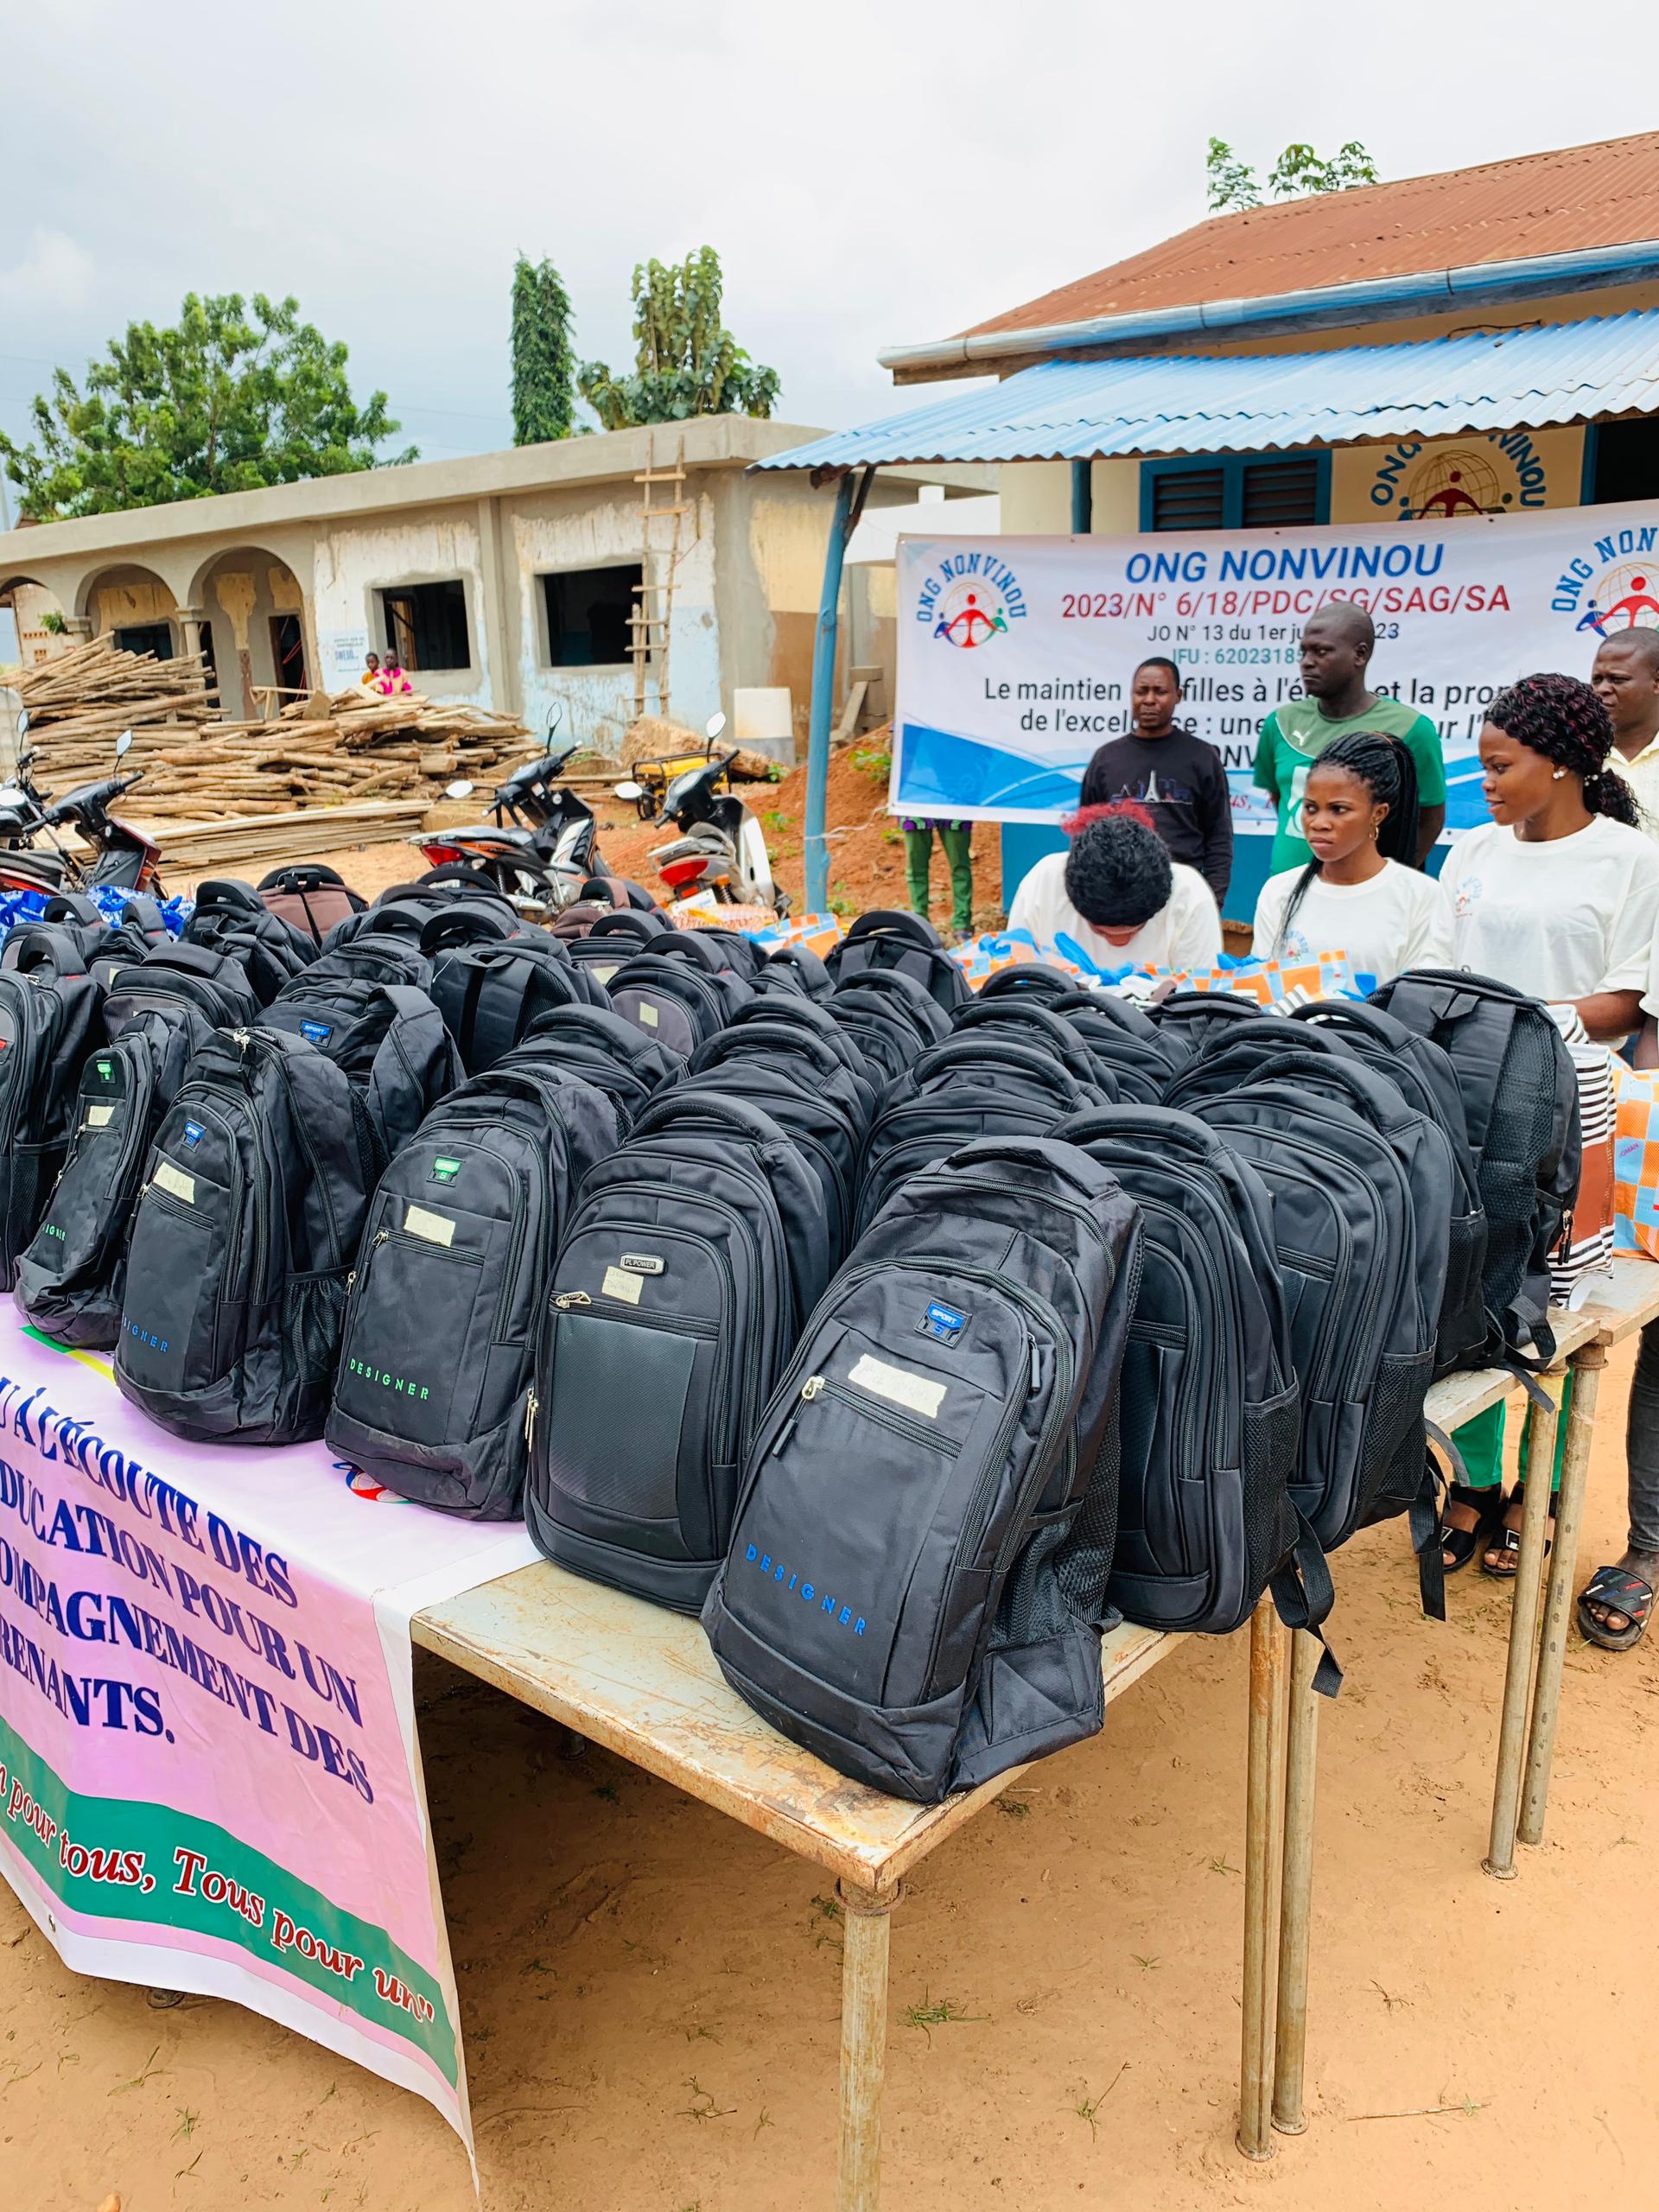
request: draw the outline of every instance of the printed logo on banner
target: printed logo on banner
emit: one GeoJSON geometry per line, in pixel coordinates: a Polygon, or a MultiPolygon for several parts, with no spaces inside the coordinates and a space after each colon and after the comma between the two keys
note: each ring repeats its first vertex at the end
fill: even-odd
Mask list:
{"type": "Polygon", "coordinates": [[[1576,629],[1605,637],[1632,626],[1659,627],[1659,525],[1627,524],[1594,538],[1568,563],[1555,581],[1549,604],[1552,612],[1577,615],[1576,629]]]}
{"type": "Polygon", "coordinates": [[[1390,511],[1401,520],[1441,521],[1544,507],[1548,503],[1548,480],[1544,460],[1529,431],[1516,430],[1488,433],[1485,438],[1446,446],[1427,445],[1414,440],[1402,440],[1384,454],[1378,465],[1370,493],[1372,506],[1390,511]]]}
{"type": "Polygon", "coordinates": [[[916,620],[929,626],[931,636],[958,650],[973,650],[1008,633],[1011,622],[1026,618],[1027,606],[1018,577],[999,555],[982,549],[947,555],[923,581],[919,590],[916,620]]]}

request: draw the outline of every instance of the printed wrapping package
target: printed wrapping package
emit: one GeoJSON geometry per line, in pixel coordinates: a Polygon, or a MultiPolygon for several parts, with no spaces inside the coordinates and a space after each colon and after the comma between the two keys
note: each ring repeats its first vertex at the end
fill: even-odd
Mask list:
{"type": "MultiPolygon", "coordinates": [[[[1330,952],[1313,959],[1294,962],[1223,959],[1218,966],[1210,970],[1174,973],[1173,980],[1182,990],[1223,991],[1251,997],[1263,1007],[1294,1005],[1332,997],[1366,998],[1376,987],[1376,976],[1354,970],[1345,953],[1330,952]]],[[[1159,971],[1160,979],[1171,971],[1159,971]]]]}
{"type": "MultiPolygon", "coordinates": [[[[719,923],[715,925],[738,927],[769,954],[792,945],[801,945],[825,959],[844,935],[839,918],[834,913],[806,914],[782,922],[766,910],[769,917],[764,925],[755,926],[747,922],[719,923]]],[[[716,911],[726,915],[761,910],[728,908],[716,911]]]]}
{"type": "Polygon", "coordinates": [[[1613,1244],[1615,1251],[1642,1254],[1659,1260],[1659,1070],[1636,1070],[1615,1056],[1611,1068],[1616,1099],[1616,1124],[1614,1145],[1613,1244]]]}

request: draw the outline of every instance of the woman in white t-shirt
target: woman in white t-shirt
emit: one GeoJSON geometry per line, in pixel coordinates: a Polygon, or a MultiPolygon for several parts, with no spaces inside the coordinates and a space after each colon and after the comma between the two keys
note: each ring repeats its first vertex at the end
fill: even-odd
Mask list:
{"type": "Polygon", "coordinates": [[[1452,906],[1456,964],[1553,1003],[1574,1004],[1592,1039],[1617,1046],[1637,1027],[1659,913],[1659,847],[1636,829],[1636,804],[1628,783],[1603,766],[1613,743],[1607,710],[1589,686],[1563,675],[1528,677],[1500,694],[1490,709],[1479,744],[1484,795],[1494,821],[1470,832],[1452,849],[1441,880],[1452,906]]]}
{"type": "MultiPolygon", "coordinates": [[[[1441,879],[1452,908],[1455,964],[1547,1001],[1575,1007],[1592,1039],[1617,1046],[1637,1027],[1659,915],[1659,847],[1634,827],[1637,810],[1629,784],[1604,766],[1614,742],[1607,709],[1588,684],[1554,672],[1528,677],[1497,695],[1479,741],[1484,794],[1493,817],[1453,846],[1441,879]]],[[[1459,1442],[1471,1483],[1452,1485],[1445,1515],[1447,1569],[1460,1567],[1479,1549],[1484,1573],[1508,1580],[1516,1572],[1525,1484],[1518,1484],[1494,1529],[1502,1465],[1502,1408],[1459,1431],[1459,1442]]]]}
{"type": "Polygon", "coordinates": [[[1252,950],[1256,957],[1300,960],[1325,953],[1344,953],[1356,974],[1370,974],[1380,986],[1408,967],[1447,965],[1452,958],[1451,913],[1438,884],[1415,868],[1419,816],[1415,762],[1404,744],[1382,732],[1356,732],[1333,741],[1307,772],[1302,830],[1313,855],[1309,864],[1270,876],[1257,897],[1252,950]]]}
{"type": "Polygon", "coordinates": [[[1143,809],[1128,803],[1090,812],[1065,851],[1046,855],[1033,865],[1018,887],[1009,915],[1009,927],[1029,930],[1039,943],[1066,951],[1066,939],[1103,971],[1143,968],[1210,969],[1222,950],[1220,919],[1214,896],[1197,870],[1173,861],[1143,809]]]}

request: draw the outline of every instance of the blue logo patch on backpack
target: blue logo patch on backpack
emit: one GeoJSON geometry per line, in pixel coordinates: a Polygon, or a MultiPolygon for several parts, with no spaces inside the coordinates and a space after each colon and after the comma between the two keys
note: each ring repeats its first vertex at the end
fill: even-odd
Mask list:
{"type": "Polygon", "coordinates": [[[930,1303],[921,1321],[918,1325],[918,1332],[944,1344],[955,1344],[967,1325],[968,1316],[938,1301],[930,1303]]]}
{"type": "Polygon", "coordinates": [[[320,1046],[332,1036],[332,1025],[306,1020],[300,1024],[300,1032],[302,1037],[315,1046],[320,1046]]]}
{"type": "Polygon", "coordinates": [[[204,1133],[203,1126],[188,1121],[184,1125],[183,1136],[187,1147],[194,1147],[200,1141],[204,1133]]]}

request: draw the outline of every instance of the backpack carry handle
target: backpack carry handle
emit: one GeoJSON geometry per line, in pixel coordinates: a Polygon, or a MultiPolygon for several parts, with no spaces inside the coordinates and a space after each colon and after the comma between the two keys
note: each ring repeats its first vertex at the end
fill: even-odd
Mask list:
{"type": "MultiPolygon", "coordinates": [[[[1081,1148],[1072,1139],[1063,1142],[1055,1135],[1039,1137],[994,1136],[976,1139],[946,1155],[954,1169],[970,1165],[998,1165],[1010,1168],[1038,1170],[1045,1178],[1062,1179],[1092,1202],[1099,1194],[1087,1179],[1068,1163],[1066,1153],[1081,1148]]],[[[938,1166],[920,1173],[938,1173],[938,1166]]]]}
{"type": "Polygon", "coordinates": [[[763,1148],[781,1144],[794,1152],[793,1141],[776,1121],[745,1099],[716,1091],[683,1090],[676,1087],[654,1098],[636,1120],[630,1135],[632,1140],[671,1128],[677,1122],[699,1120],[721,1123],[763,1148]]]}
{"type": "Polygon", "coordinates": [[[260,915],[267,911],[254,887],[240,879],[214,879],[198,884],[195,902],[198,912],[204,908],[215,912],[232,912],[260,915]]]}
{"type": "Polygon", "coordinates": [[[1009,1038],[971,1035],[950,1038],[926,1049],[916,1060],[911,1071],[916,1092],[919,1094],[940,1071],[950,1071],[960,1065],[988,1066],[1024,1075],[1068,1109],[1074,1109],[1090,1103],[1082,1084],[1064,1064],[1009,1038]]]}
{"type": "Polygon", "coordinates": [[[774,1019],[770,1023],[750,1024],[741,1029],[728,1026],[699,1046],[688,1061],[688,1073],[696,1075],[734,1059],[742,1060],[757,1050],[786,1053],[812,1062],[820,1079],[849,1073],[848,1065],[824,1039],[812,1030],[774,1019]]]}
{"type": "Polygon", "coordinates": [[[6,935],[0,966],[20,975],[45,970],[59,980],[78,979],[88,976],[88,956],[73,927],[35,922],[16,925],[6,935]]]}
{"type": "Polygon", "coordinates": [[[879,935],[903,938],[925,950],[943,950],[943,941],[935,927],[925,918],[902,910],[871,909],[858,917],[850,925],[841,943],[847,946],[879,935]]]}
{"type": "Polygon", "coordinates": [[[1096,1067],[1082,1037],[1039,999],[1015,995],[991,1001],[974,1000],[956,1012],[952,1023],[954,1035],[1011,1035],[1052,1052],[1081,1082],[1092,1083],[1096,1067]]]}
{"type": "Polygon", "coordinates": [[[645,912],[630,906],[620,906],[595,919],[589,932],[589,937],[614,937],[626,939],[644,947],[671,927],[655,912],[645,912]]]}
{"type": "Polygon", "coordinates": [[[58,893],[48,898],[41,919],[45,923],[90,927],[103,934],[111,926],[105,915],[90,897],[78,893],[58,893]]]}
{"type": "Polygon", "coordinates": [[[697,931],[673,929],[646,938],[640,950],[658,957],[681,959],[710,975],[733,971],[717,947],[706,943],[697,931]]]}
{"type": "Polygon", "coordinates": [[[976,1003],[983,1003],[996,1000],[1028,999],[1054,1009],[1077,993],[1076,976],[1040,962],[1018,962],[993,975],[978,988],[976,1003]]]}
{"type": "Polygon", "coordinates": [[[517,916],[480,902],[458,901],[454,910],[431,915],[419,931],[419,950],[429,959],[442,950],[480,944],[508,941],[521,934],[517,916]]]}

